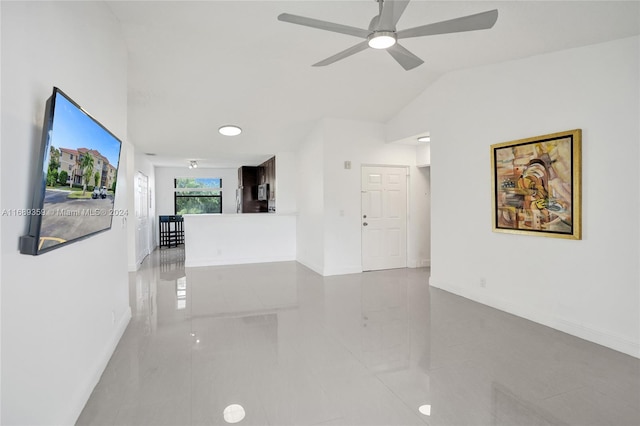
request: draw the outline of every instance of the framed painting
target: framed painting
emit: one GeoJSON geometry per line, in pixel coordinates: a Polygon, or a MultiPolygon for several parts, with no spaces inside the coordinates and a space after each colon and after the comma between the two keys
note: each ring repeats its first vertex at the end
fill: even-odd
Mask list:
{"type": "Polygon", "coordinates": [[[493,206],[493,232],[499,232],[581,240],[581,129],[567,131],[497,144],[491,146],[491,162],[493,206]]]}

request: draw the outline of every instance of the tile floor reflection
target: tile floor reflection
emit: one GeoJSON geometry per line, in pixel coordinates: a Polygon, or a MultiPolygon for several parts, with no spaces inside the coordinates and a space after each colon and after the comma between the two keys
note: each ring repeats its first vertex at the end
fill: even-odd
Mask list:
{"type": "Polygon", "coordinates": [[[427,286],[429,269],[403,269],[323,278],[296,262],[184,269],[184,252],[181,248],[156,250],[130,278],[130,300],[134,316],[77,423],[81,425],[224,425],[236,420],[245,425],[640,425],[640,361],[616,352],[427,286]]]}

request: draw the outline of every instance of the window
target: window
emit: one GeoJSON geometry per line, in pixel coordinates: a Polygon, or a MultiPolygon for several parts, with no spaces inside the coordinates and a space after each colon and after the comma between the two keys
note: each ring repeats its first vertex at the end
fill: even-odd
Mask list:
{"type": "Polygon", "coordinates": [[[220,178],[194,178],[178,178],[174,179],[174,189],[175,211],[175,215],[192,214],[222,213],[222,183],[220,178]]]}

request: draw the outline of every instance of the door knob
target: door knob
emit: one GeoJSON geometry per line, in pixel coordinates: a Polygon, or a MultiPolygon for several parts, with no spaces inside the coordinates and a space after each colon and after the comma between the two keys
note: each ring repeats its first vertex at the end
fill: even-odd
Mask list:
{"type": "Polygon", "coordinates": [[[369,223],[365,222],[364,221],[363,226],[368,226],[368,224],[369,223]]]}

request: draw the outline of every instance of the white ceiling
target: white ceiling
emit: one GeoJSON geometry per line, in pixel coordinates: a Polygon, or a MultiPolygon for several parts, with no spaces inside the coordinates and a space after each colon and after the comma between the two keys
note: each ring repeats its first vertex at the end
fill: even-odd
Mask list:
{"type": "Polygon", "coordinates": [[[453,70],[501,62],[640,34],[640,1],[588,1],[436,1],[412,0],[398,24],[398,30],[498,8],[500,17],[493,29],[488,30],[401,40],[403,45],[426,62],[412,71],[405,71],[386,52],[369,49],[327,67],[310,67],[314,63],[358,43],[362,39],[278,21],[276,16],[284,12],[365,28],[378,9],[375,0],[343,1],[235,1],[113,1],[108,3],[121,23],[129,54],[128,85],[129,139],[140,152],[157,154],[148,158],[158,166],[188,166],[188,160],[197,159],[202,167],[235,167],[241,164],[258,164],[275,153],[294,149],[322,117],[329,117],[386,122],[442,75],[453,70]],[[244,131],[240,136],[230,138],[219,135],[217,129],[228,122],[240,125],[244,131]]]}

